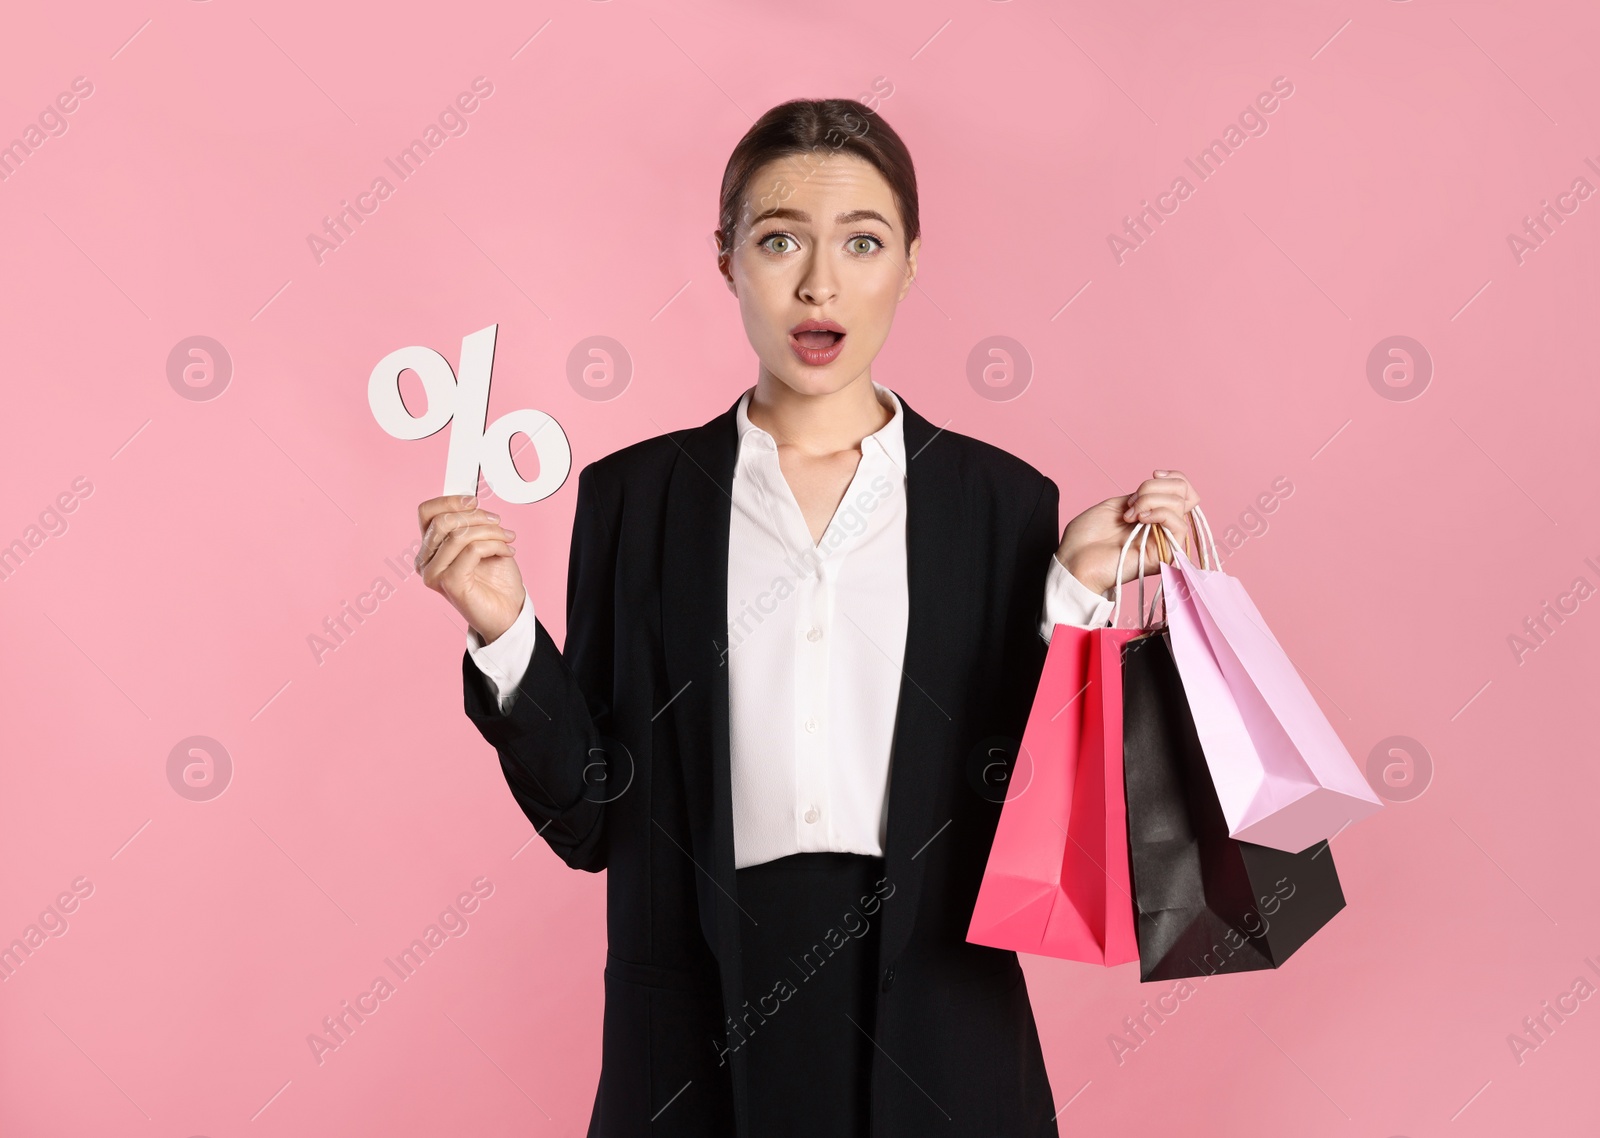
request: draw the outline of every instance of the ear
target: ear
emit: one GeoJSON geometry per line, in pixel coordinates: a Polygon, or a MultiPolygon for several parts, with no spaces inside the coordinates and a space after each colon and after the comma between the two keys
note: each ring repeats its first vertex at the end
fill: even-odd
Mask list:
{"type": "Polygon", "coordinates": [[[711,234],[713,243],[717,250],[717,268],[730,292],[737,297],[737,289],[731,274],[731,266],[732,250],[725,247],[720,229],[715,229],[711,234]]]}
{"type": "Polygon", "coordinates": [[[905,278],[904,282],[897,298],[897,302],[904,299],[909,292],[913,285],[917,269],[917,256],[920,249],[920,236],[910,243],[906,257],[905,278]]]}

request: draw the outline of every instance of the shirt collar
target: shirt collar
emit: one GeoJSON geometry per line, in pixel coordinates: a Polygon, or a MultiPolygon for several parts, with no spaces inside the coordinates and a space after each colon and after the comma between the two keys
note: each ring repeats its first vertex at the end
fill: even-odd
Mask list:
{"type": "MultiPolygon", "coordinates": [[[[875,381],[869,381],[880,403],[892,408],[892,417],[884,426],[862,440],[862,452],[865,459],[873,446],[890,459],[903,475],[907,473],[904,442],[904,417],[902,404],[893,391],[875,381]]],[[[754,388],[752,387],[742,395],[737,406],[736,417],[740,449],[753,442],[775,451],[776,443],[772,435],[751,421],[747,410],[754,388]]]]}

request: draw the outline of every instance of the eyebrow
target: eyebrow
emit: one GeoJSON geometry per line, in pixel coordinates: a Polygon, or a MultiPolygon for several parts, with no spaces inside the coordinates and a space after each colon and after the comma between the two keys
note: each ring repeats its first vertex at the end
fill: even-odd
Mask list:
{"type": "MultiPolygon", "coordinates": [[[[787,207],[774,207],[755,216],[749,223],[752,227],[769,218],[777,218],[791,220],[810,225],[812,219],[807,212],[787,207]]],[[[880,222],[892,231],[894,226],[882,215],[875,210],[859,209],[838,214],[834,219],[836,225],[842,226],[865,220],[875,220],[880,222]]]]}

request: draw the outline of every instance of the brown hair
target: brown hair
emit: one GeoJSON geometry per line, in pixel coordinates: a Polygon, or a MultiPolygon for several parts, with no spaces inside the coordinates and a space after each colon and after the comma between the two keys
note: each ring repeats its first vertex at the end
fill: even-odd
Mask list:
{"type": "MultiPolygon", "coordinates": [[[[743,199],[752,175],[770,161],[794,155],[814,156],[818,165],[837,152],[855,155],[874,166],[889,184],[904,224],[906,252],[920,233],[918,199],[913,161],[903,141],[882,117],[861,102],[850,99],[794,100],[773,107],[752,125],[733,150],[722,178],[718,230],[724,254],[732,252],[743,199]]],[[[756,199],[757,213],[787,198],[793,190],[781,179],[756,199]]]]}

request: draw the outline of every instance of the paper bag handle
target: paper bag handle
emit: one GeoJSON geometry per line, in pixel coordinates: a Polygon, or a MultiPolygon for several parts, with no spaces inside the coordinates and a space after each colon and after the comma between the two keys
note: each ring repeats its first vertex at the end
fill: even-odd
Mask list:
{"type": "MultiPolygon", "coordinates": [[[[1183,547],[1186,555],[1195,560],[1190,551],[1192,545],[1197,544],[1199,552],[1198,562],[1201,568],[1208,570],[1220,568],[1220,561],[1208,522],[1197,504],[1189,510],[1191,522],[1183,547]]],[[[1161,560],[1170,562],[1169,545],[1177,544],[1171,532],[1163,524],[1155,530],[1161,560]]]]}
{"type": "MultiPolygon", "coordinates": [[[[1179,546],[1177,539],[1164,525],[1141,522],[1134,526],[1126,538],[1119,555],[1117,567],[1111,625],[1115,627],[1120,608],[1123,566],[1129,548],[1135,536],[1140,536],[1138,585],[1139,593],[1140,629],[1149,628],[1154,618],[1155,600],[1154,594],[1147,613],[1144,602],[1144,553],[1147,538],[1154,532],[1156,544],[1156,563],[1173,561],[1172,550],[1179,546]]],[[[1210,525],[1198,505],[1189,510],[1192,518],[1190,529],[1195,536],[1200,555],[1200,568],[1208,570],[1221,567],[1210,525]]],[[[1186,551],[1191,542],[1182,543],[1186,551]]]]}
{"type": "Polygon", "coordinates": [[[1209,524],[1199,506],[1197,505],[1190,510],[1196,524],[1192,526],[1203,538],[1201,547],[1202,555],[1202,568],[1209,569],[1220,569],[1220,560],[1209,524]],[[1205,556],[1207,547],[1209,547],[1209,557],[1205,556]]]}
{"type": "MultiPolygon", "coordinates": [[[[1120,608],[1122,589],[1122,572],[1128,550],[1135,536],[1141,536],[1139,552],[1139,569],[1138,573],[1140,628],[1147,628],[1154,611],[1154,597],[1147,615],[1144,603],[1145,549],[1147,540],[1153,527],[1150,523],[1140,522],[1130,531],[1120,551],[1116,572],[1116,580],[1110,626],[1115,627],[1120,608]]],[[[1157,538],[1158,546],[1165,549],[1166,538],[1158,534],[1157,538]]]]}

